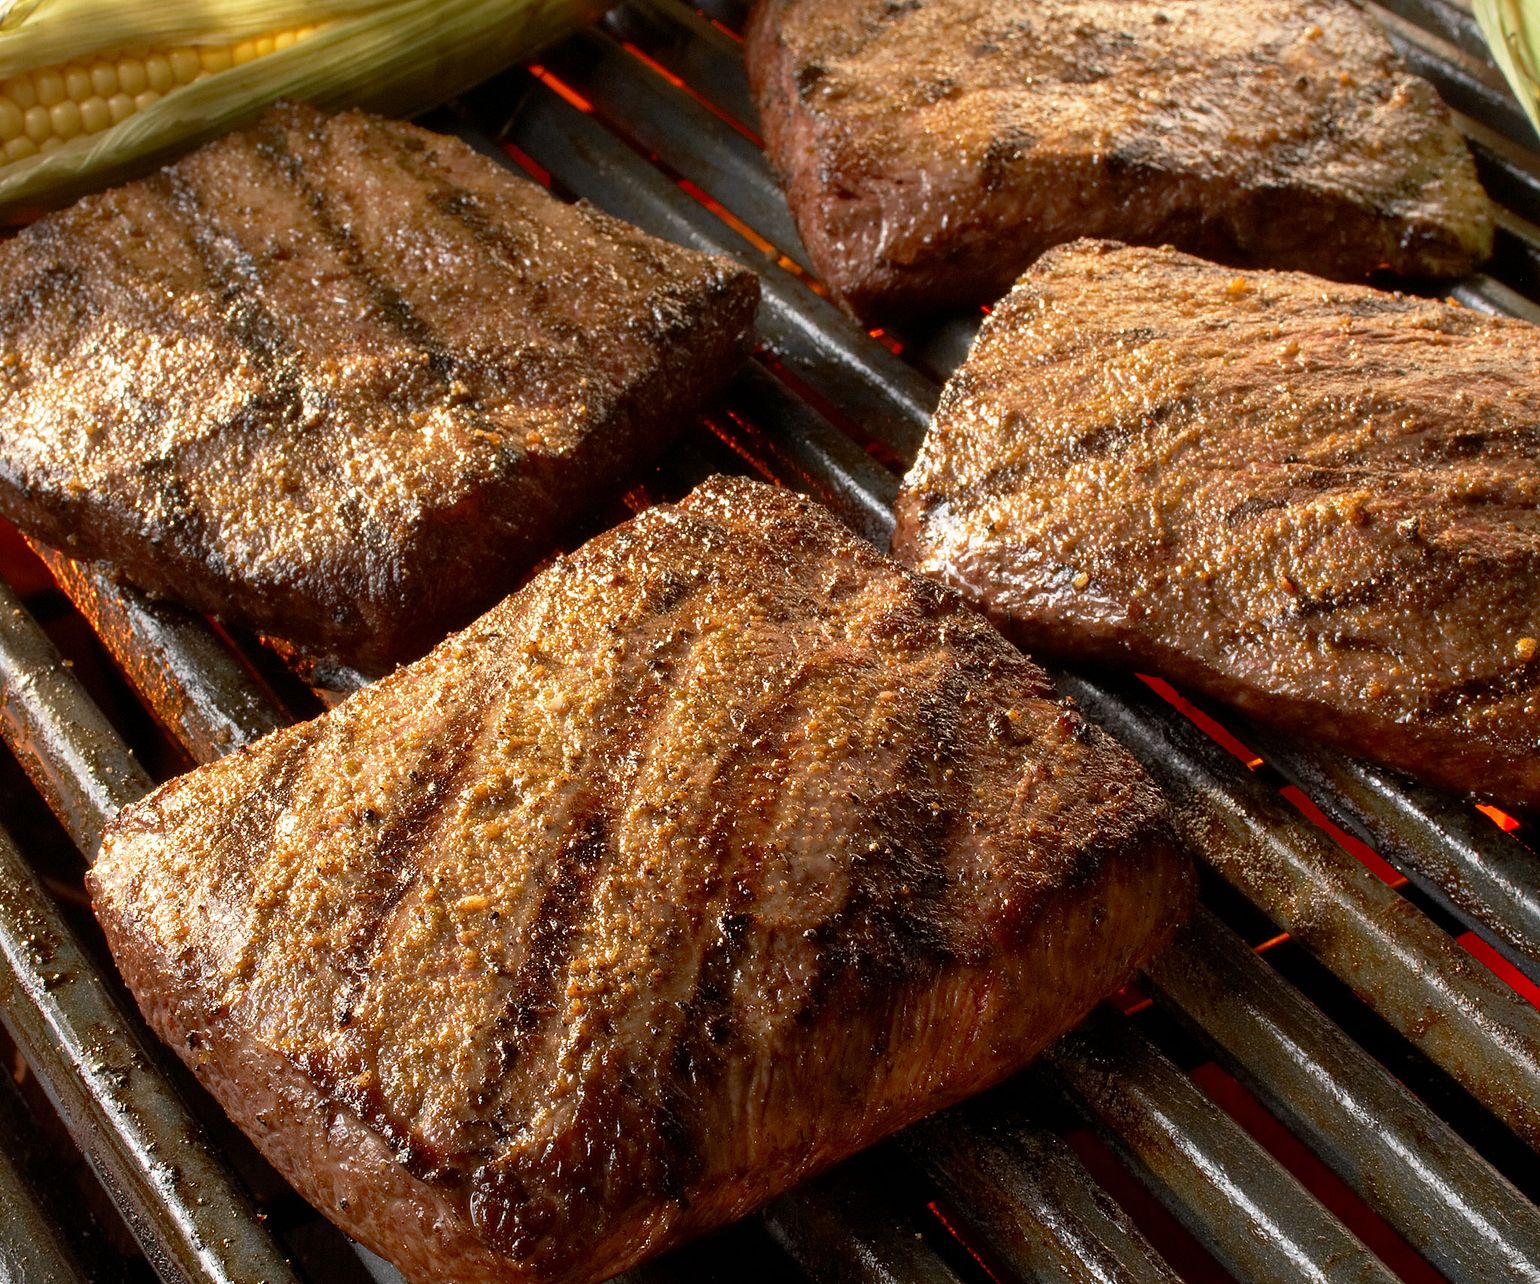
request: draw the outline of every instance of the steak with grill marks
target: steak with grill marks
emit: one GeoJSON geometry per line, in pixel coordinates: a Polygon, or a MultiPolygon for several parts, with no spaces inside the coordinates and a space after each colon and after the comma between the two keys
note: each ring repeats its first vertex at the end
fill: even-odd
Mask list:
{"type": "Polygon", "coordinates": [[[1177,246],[1215,258],[1359,279],[1381,266],[1417,275],[1460,274],[1490,253],[1493,224],[1469,154],[1431,85],[1407,73],[1374,20],[1345,0],[759,0],[747,31],[746,56],[770,156],[786,182],[790,206],[815,267],[850,311],[869,320],[893,320],[916,312],[994,302],[1038,253],[1084,235],[1177,246]]]}
{"type": "Polygon", "coordinates": [[[571,519],[621,487],[630,468],[662,449],[747,354],[758,280],[732,264],[660,242],[589,208],[567,206],[456,140],[352,111],[336,117],[289,105],[158,173],[48,216],[0,248],[0,514],[75,557],[109,560],[137,585],[371,671],[416,655],[505,594],[571,519]]]}
{"type": "Polygon", "coordinates": [[[1235,273],[1177,252],[1082,241],[1045,254],[987,320],[970,357],[947,386],[930,432],[899,499],[895,553],[966,592],[1029,649],[1158,671],[1261,717],[1443,785],[1533,807],[1540,802],[1540,328],[1438,302],[1325,282],[1296,273],[1235,273]]]}
{"type": "Polygon", "coordinates": [[[1163,944],[1188,907],[1191,875],[1157,793],[1126,752],[1050,696],[1043,673],[955,595],[874,552],[813,503],[753,482],[718,479],[585,545],[425,657],[305,723],[166,785],[117,817],[89,880],[112,950],[147,1017],[280,1170],[342,1227],[420,1281],[596,1281],[749,1208],[890,1131],[1003,1077],[1072,1024],[1163,944]]]}

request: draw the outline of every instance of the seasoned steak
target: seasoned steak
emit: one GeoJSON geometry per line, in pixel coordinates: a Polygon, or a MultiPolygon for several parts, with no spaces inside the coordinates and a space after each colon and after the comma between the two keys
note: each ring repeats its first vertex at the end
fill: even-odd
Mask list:
{"type": "Polygon", "coordinates": [[[1443,785],[1540,805],[1540,328],[1454,306],[1286,273],[1238,273],[1174,252],[1081,241],[1044,255],[996,309],[950,384],[898,503],[897,554],[970,594],[1029,649],[1159,671],[1280,725],[1443,785]]]}
{"type": "Polygon", "coordinates": [[[98,915],[143,1012],[283,1174],[341,1226],[420,1281],[595,1281],[741,1212],[890,1131],[1001,1078],[1066,1029],[1164,943],[1187,908],[1191,882],[1157,793],[1124,751],[1050,696],[1043,674],[957,597],[868,548],[812,503],[749,481],[719,479],[586,544],[420,661],[305,723],[167,785],[117,818],[90,879],[98,915]]]}
{"type": "Polygon", "coordinates": [[[568,207],[455,140],[355,112],[333,117],[290,105],[147,179],[78,202],[0,247],[0,515],[79,558],[108,559],[139,586],[374,672],[416,655],[507,592],[571,517],[621,485],[629,468],[662,448],[747,352],[758,280],[730,263],[664,244],[587,207],[568,207]]]}
{"type": "Polygon", "coordinates": [[[792,210],[813,262],[847,308],[870,321],[994,301],[1042,250],[1083,235],[1178,246],[1216,258],[1357,279],[1382,266],[1404,273],[1438,275],[1464,273],[1490,252],[1493,225],[1470,156],[1431,86],[1406,72],[1374,20],[1347,0],[765,0],[759,0],[748,29],[746,55],[770,155],[785,179],[792,210]]]}

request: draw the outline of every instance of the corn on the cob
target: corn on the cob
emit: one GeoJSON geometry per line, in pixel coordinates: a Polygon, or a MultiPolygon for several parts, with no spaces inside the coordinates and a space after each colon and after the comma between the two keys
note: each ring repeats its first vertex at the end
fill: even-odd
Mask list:
{"type": "Polygon", "coordinates": [[[1497,62],[1536,130],[1540,132],[1540,4],[1533,0],[1475,0],[1474,14],[1497,62]]]}
{"type": "Polygon", "coordinates": [[[0,21],[0,217],[15,217],[147,167],[172,152],[245,123],[276,98],[292,98],[334,107],[357,105],[401,115],[421,111],[517,60],[607,7],[603,0],[319,0],[258,3],[253,0],[173,0],[149,5],[117,0],[36,0],[4,9],[0,21]]]}

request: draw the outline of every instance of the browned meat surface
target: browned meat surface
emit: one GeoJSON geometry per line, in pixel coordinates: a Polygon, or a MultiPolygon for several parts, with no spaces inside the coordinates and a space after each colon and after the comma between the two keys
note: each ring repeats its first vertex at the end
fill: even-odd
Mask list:
{"type": "Polygon", "coordinates": [[[1406,274],[1462,273],[1490,252],[1493,226],[1470,157],[1431,86],[1406,72],[1372,18],[1344,0],[760,0],[748,29],[746,54],[771,158],[785,179],[792,210],[815,267],[851,311],[874,321],[945,307],[994,302],[1039,252],[1082,235],[1178,246],[1216,258],[1356,279],[1383,265],[1406,274]]]}
{"type": "Polygon", "coordinates": [[[588,208],[566,206],[455,140],[357,113],[331,117],[290,106],[158,173],[45,218],[0,249],[0,515],[77,557],[108,559],[142,587],[373,671],[416,655],[506,593],[569,519],[621,484],[628,468],[664,446],[698,404],[727,380],[746,351],[757,295],[756,278],[730,264],[662,243],[588,208]]]}
{"type": "Polygon", "coordinates": [[[891,1130],[999,1079],[1068,1027],[1168,939],[1190,898],[1189,862],[1174,849],[1161,799],[1125,752],[1049,695],[1042,673],[957,597],[868,548],[812,503],[749,481],[719,479],[586,544],[430,654],[323,715],[172,783],[118,817],[90,881],[113,951],[150,1022],[307,1198],[417,1281],[594,1281],[745,1210],[891,1130]]]}
{"type": "Polygon", "coordinates": [[[1540,805],[1540,328],[1433,302],[1292,274],[1227,270],[1176,252],[1081,241],[1044,255],[991,315],[966,363],[947,386],[933,426],[898,502],[897,554],[970,594],[1029,649],[1159,671],[1254,714],[1445,786],[1540,805]]]}

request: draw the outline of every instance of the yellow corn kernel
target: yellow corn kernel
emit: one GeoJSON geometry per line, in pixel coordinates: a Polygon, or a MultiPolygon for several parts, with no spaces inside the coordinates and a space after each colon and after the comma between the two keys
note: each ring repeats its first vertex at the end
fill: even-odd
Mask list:
{"type": "Polygon", "coordinates": [[[36,92],[31,77],[24,74],[6,81],[2,87],[4,94],[15,102],[19,109],[24,112],[37,104],[36,92]]]}
{"type": "Polygon", "coordinates": [[[94,134],[108,128],[115,122],[107,100],[100,96],[91,96],[80,104],[80,111],[83,133],[94,134]]]}
{"type": "Polygon", "coordinates": [[[164,94],[176,85],[176,80],[168,58],[160,55],[151,55],[145,59],[144,65],[149,88],[159,94],[164,94]]]}
{"type": "Polygon", "coordinates": [[[133,97],[148,89],[148,81],[143,62],[138,59],[124,58],[117,62],[117,74],[121,91],[133,97]]]}
{"type": "Polygon", "coordinates": [[[33,73],[33,79],[36,90],[38,103],[45,108],[50,107],[64,99],[65,95],[65,87],[63,77],[55,69],[46,69],[33,73]]]}
{"type": "Polygon", "coordinates": [[[38,104],[26,110],[25,117],[25,132],[34,143],[40,145],[51,134],[52,122],[48,108],[38,104]]]}
{"type": "Polygon", "coordinates": [[[317,28],[313,24],[242,41],[234,46],[218,44],[180,46],[164,50],[134,46],[92,59],[37,69],[0,83],[0,165],[53,151],[75,138],[98,134],[155,104],[166,94],[210,75],[294,45],[317,28]]]}
{"type": "Polygon", "coordinates": [[[172,50],[168,58],[175,79],[178,84],[189,84],[203,72],[198,52],[195,49],[184,47],[172,50]]]}
{"type": "Polygon", "coordinates": [[[73,100],[67,99],[54,105],[49,111],[53,137],[66,141],[80,134],[82,130],[82,118],[79,105],[73,100]]]}

